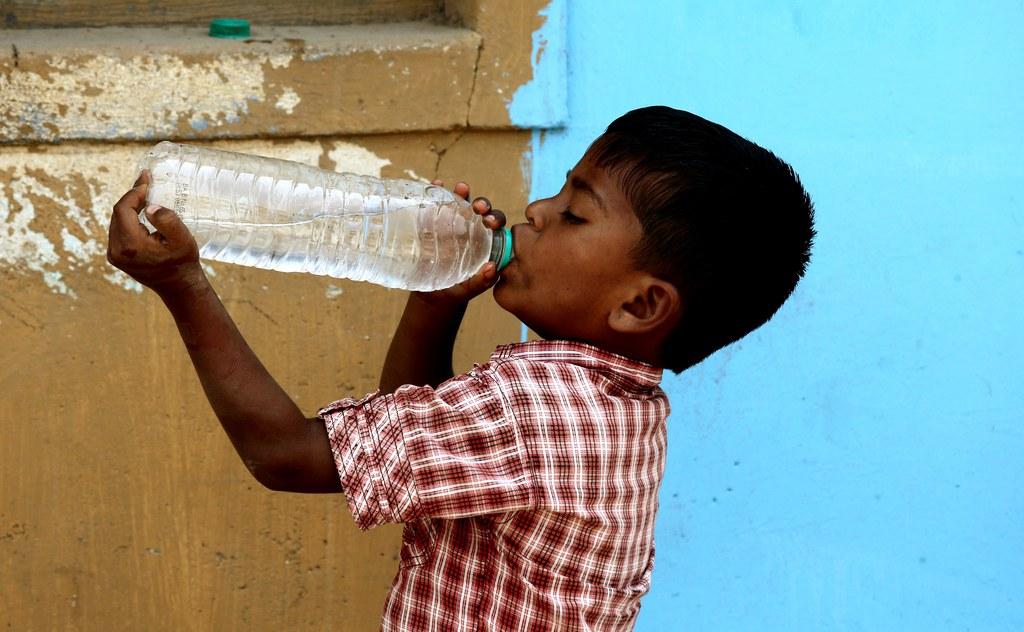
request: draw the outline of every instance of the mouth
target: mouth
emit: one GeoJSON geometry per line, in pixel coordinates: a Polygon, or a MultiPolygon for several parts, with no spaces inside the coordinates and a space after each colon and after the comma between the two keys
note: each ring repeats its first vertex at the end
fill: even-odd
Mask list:
{"type": "Polygon", "coordinates": [[[521,248],[522,243],[521,240],[517,235],[522,225],[517,225],[512,227],[510,234],[511,238],[511,245],[512,249],[511,258],[509,265],[517,262],[522,257],[521,248]]]}
{"type": "Polygon", "coordinates": [[[522,257],[521,247],[522,243],[519,237],[523,224],[518,224],[510,228],[510,235],[511,257],[506,265],[499,270],[499,282],[507,276],[514,278],[520,274],[519,267],[521,267],[522,257]]]}

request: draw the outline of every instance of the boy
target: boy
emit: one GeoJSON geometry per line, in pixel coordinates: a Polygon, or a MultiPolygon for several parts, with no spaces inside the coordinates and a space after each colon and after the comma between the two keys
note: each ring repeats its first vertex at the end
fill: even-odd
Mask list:
{"type": "MultiPolygon", "coordinates": [[[[769,152],[702,118],[664,106],[633,111],[615,120],[570,172],[560,193],[527,206],[527,223],[514,226],[514,260],[499,276],[491,263],[459,287],[428,294],[411,294],[386,359],[378,392],[361,399],[339,399],[308,420],[262,366],[233,324],[199,267],[195,242],[173,212],[159,208],[149,216],[159,232],[149,236],[137,218],[146,186],[144,178],[114,206],[108,253],[110,262],[157,292],[174,317],[212,407],[246,466],[270,489],[308,492],[343,491],[358,525],[365,529],[387,521],[405,522],[401,562],[382,617],[384,630],[631,630],[653,567],[653,526],[664,462],[668,402],[659,385],[663,367],[679,372],[764,323],[789,296],[805,269],[814,232],[812,203],[790,167],[769,152]],[[494,285],[494,299],[544,339],[499,347],[490,362],[453,377],[451,351],[468,300],[494,285]]],[[[490,229],[504,224],[503,216],[480,197],[472,205],[490,229]]],[[[469,188],[460,182],[455,191],[468,199],[469,188]]]]}

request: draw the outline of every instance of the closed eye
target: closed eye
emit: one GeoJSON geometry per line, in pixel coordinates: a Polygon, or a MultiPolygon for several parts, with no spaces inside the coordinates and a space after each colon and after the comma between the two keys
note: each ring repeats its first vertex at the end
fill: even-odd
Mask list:
{"type": "Polygon", "coordinates": [[[567,208],[560,213],[560,214],[563,219],[568,223],[573,224],[580,224],[585,223],[586,220],[572,213],[570,209],[567,208]]]}

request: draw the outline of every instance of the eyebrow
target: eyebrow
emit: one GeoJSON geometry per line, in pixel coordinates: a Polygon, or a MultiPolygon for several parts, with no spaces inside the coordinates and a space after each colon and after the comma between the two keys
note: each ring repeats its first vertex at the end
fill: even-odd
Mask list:
{"type": "Polygon", "coordinates": [[[584,193],[590,196],[603,211],[607,212],[607,209],[602,198],[591,186],[588,182],[579,176],[571,175],[571,169],[566,175],[571,187],[584,193]]]}

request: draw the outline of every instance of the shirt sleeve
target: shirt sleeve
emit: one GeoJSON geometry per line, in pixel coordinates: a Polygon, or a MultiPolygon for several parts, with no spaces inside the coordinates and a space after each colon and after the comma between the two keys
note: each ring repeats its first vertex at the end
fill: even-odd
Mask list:
{"type": "Polygon", "coordinates": [[[532,478],[528,470],[529,459],[515,421],[492,378],[485,375],[469,374],[455,377],[436,388],[405,385],[390,395],[374,393],[361,399],[342,399],[327,406],[317,413],[325,422],[343,491],[358,528],[367,529],[385,522],[406,522],[426,518],[457,518],[527,509],[536,504],[532,478]]]}

